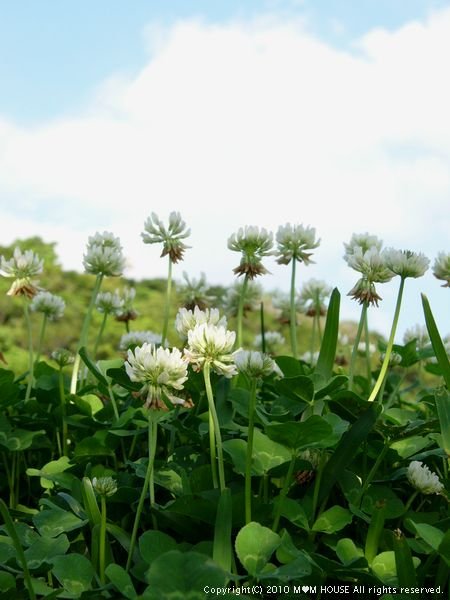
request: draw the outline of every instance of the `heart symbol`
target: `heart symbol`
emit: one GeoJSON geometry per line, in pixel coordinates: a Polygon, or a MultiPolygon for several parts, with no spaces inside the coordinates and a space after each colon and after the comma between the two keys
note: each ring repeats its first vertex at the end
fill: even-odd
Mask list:
{"type": "Polygon", "coordinates": [[[305,594],[306,593],[309,591],[309,586],[302,586],[302,590],[305,594]]]}

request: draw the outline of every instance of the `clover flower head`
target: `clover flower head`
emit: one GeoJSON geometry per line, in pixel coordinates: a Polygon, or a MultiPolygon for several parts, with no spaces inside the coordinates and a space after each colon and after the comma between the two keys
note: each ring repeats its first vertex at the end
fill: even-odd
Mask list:
{"type": "MultiPolygon", "coordinates": [[[[237,280],[233,285],[231,285],[228,289],[223,300],[223,306],[226,313],[230,316],[237,316],[239,304],[241,298],[244,281],[237,280]]],[[[256,310],[259,308],[263,292],[262,287],[256,282],[249,280],[247,283],[247,287],[244,300],[243,312],[245,317],[247,312],[256,310]]]]}
{"type": "Polygon", "coordinates": [[[163,243],[163,249],[160,257],[168,255],[174,264],[182,260],[185,250],[190,248],[181,241],[190,235],[190,229],[186,229],[186,224],[179,212],[171,212],[169,218],[169,224],[167,228],[165,226],[156,214],[152,212],[150,217],[148,217],[144,224],[145,231],[141,234],[144,243],[152,244],[157,243],[163,243]]]}
{"type": "Polygon", "coordinates": [[[185,308],[179,309],[175,321],[175,327],[177,332],[181,339],[186,340],[188,337],[188,332],[193,329],[198,325],[204,323],[218,326],[226,329],[227,325],[227,320],[225,316],[220,317],[219,310],[215,308],[202,310],[196,305],[193,311],[185,308]]]}
{"type": "Polygon", "coordinates": [[[350,257],[354,254],[357,249],[361,250],[363,254],[372,248],[376,248],[380,253],[382,246],[382,240],[377,237],[366,232],[361,234],[352,234],[352,236],[349,243],[344,243],[345,252],[344,259],[347,263],[350,257]]]}
{"type": "MultiPolygon", "coordinates": [[[[264,339],[266,351],[270,355],[274,355],[278,353],[286,342],[286,341],[283,335],[277,331],[265,331],[264,335],[264,339]]],[[[257,334],[252,345],[256,348],[262,348],[262,334],[257,334]]]]}
{"type": "Polygon", "coordinates": [[[54,295],[47,291],[39,291],[30,304],[30,308],[32,311],[41,313],[51,321],[59,320],[63,316],[65,308],[65,302],[60,296],[54,295]]]}
{"type": "Polygon", "coordinates": [[[299,296],[300,310],[308,316],[314,317],[316,315],[324,316],[326,313],[326,301],[329,297],[331,293],[331,287],[326,284],[326,282],[315,279],[311,279],[305,283],[299,296]]]}
{"type": "Polygon", "coordinates": [[[316,229],[309,226],[306,227],[302,224],[292,226],[290,223],[279,227],[276,235],[276,239],[278,247],[276,253],[278,264],[289,264],[293,259],[302,262],[307,265],[313,262],[310,258],[313,254],[307,251],[315,249],[320,245],[320,239],[316,241],[316,229]]]}
{"type": "Polygon", "coordinates": [[[423,349],[430,345],[431,341],[426,326],[417,324],[412,327],[408,328],[404,333],[403,339],[403,343],[407,344],[415,339],[416,341],[416,349],[419,350],[423,349]]]}
{"type": "Polygon", "coordinates": [[[347,257],[347,262],[350,267],[362,274],[364,278],[373,283],[384,283],[390,281],[394,276],[391,270],[387,267],[385,259],[382,252],[381,253],[377,247],[373,246],[364,252],[361,247],[355,247],[353,253],[347,257]]]}
{"type": "Polygon", "coordinates": [[[171,350],[153,345],[145,342],[143,345],[132,350],[128,350],[125,368],[128,376],[132,382],[141,382],[143,386],[142,391],[147,393],[145,408],[163,409],[167,408],[164,400],[164,396],[173,404],[186,405],[186,400],[173,394],[183,389],[183,385],[187,378],[187,362],[176,347],[171,350]]]}
{"type": "Polygon", "coordinates": [[[128,323],[130,320],[134,320],[137,318],[138,314],[133,305],[136,293],[136,289],[132,287],[128,287],[123,290],[121,298],[122,305],[120,309],[116,314],[116,321],[128,323]]]}
{"type": "Polygon", "coordinates": [[[109,476],[104,476],[99,478],[95,477],[92,480],[92,484],[93,488],[97,495],[109,497],[115,494],[117,490],[117,481],[109,476]]]}
{"type": "Polygon", "coordinates": [[[316,366],[319,356],[319,351],[315,351],[314,353],[313,351],[312,357],[310,352],[306,352],[304,353],[300,356],[300,360],[312,366],[316,366]]]}
{"type": "Polygon", "coordinates": [[[257,379],[266,377],[274,373],[279,377],[283,377],[283,373],[273,359],[269,355],[256,351],[239,350],[234,355],[235,364],[239,372],[240,372],[251,378],[257,379]]]}
{"type": "MultiPolygon", "coordinates": [[[[289,324],[291,316],[290,310],[291,306],[290,301],[290,296],[287,294],[276,290],[272,297],[272,303],[274,307],[279,313],[276,319],[282,324],[289,324]]],[[[295,299],[295,309],[296,313],[302,312],[303,306],[298,294],[295,299]]]]}
{"type": "MultiPolygon", "coordinates": [[[[388,363],[389,367],[393,367],[401,364],[402,360],[402,356],[398,353],[394,351],[392,351],[388,363]]],[[[380,354],[380,358],[379,359],[381,365],[384,361],[385,357],[385,353],[384,352],[380,354]]]]}
{"type": "Polygon", "coordinates": [[[384,258],[387,266],[392,272],[404,279],[409,277],[416,278],[423,276],[429,266],[429,260],[423,253],[416,253],[409,250],[399,250],[392,248],[390,248],[383,251],[384,258]]]}
{"type": "Polygon", "coordinates": [[[123,256],[119,238],[115,237],[111,232],[104,231],[102,235],[98,232],[93,236],[89,236],[86,251],[83,257],[83,263],[86,273],[97,275],[112,276],[120,276],[124,270],[125,264],[125,260],[123,256]]]}
{"type": "Polygon", "coordinates": [[[116,315],[120,314],[123,307],[123,301],[119,294],[117,290],[114,292],[102,292],[98,293],[95,304],[97,309],[99,312],[107,315],[111,314],[116,315]]]}
{"type": "Polygon", "coordinates": [[[193,310],[197,305],[201,310],[205,310],[215,299],[215,297],[209,293],[209,287],[204,273],[201,273],[200,279],[190,278],[186,272],[183,272],[183,278],[185,283],[179,286],[178,290],[183,302],[183,306],[187,309],[193,310]]]}
{"type": "Polygon", "coordinates": [[[29,298],[33,298],[39,290],[36,284],[31,278],[41,273],[43,269],[43,260],[38,257],[32,250],[26,250],[22,253],[19,247],[16,247],[13,252],[13,257],[7,261],[2,255],[0,258],[0,274],[6,277],[13,277],[15,279],[6,295],[15,296],[25,296],[29,298]]]}
{"type": "Polygon", "coordinates": [[[425,494],[441,494],[444,489],[444,487],[435,473],[431,472],[429,468],[420,461],[412,461],[407,468],[407,477],[412,486],[422,493],[425,494]]]}
{"type": "Polygon", "coordinates": [[[436,278],[441,280],[445,282],[441,287],[450,287],[450,253],[439,252],[437,256],[433,265],[433,273],[436,278]]]}
{"type": "Polygon", "coordinates": [[[265,256],[272,255],[273,239],[273,235],[265,229],[254,226],[247,226],[244,228],[240,228],[237,233],[232,234],[228,240],[227,244],[229,249],[233,251],[242,252],[242,257],[240,263],[233,271],[237,276],[244,275],[253,280],[256,276],[269,273],[260,260],[265,256]]]}
{"type": "Polygon", "coordinates": [[[188,348],[184,348],[184,354],[186,358],[192,365],[195,371],[199,371],[203,368],[205,364],[209,364],[215,372],[228,378],[234,376],[237,372],[236,366],[234,362],[234,357],[233,348],[236,336],[235,332],[229,331],[222,326],[203,323],[188,331],[188,348]]]}
{"type": "Polygon", "coordinates": [[[64,348],[58,348],[51,353],[51,357],[58,365],[61,368],[70,364],[73,364],[74,360],[73,354],[68,350],[64,348]]]}
{"type": "Polygon", "coordinates": [[[137,346],[141,346],[145,343],[154,345],[156,346],[161,345],[162,340],[162,336],[158,334],[151,331],[130,331],[123,335],[120,340],[119,347],[120,350],[126,351],[133,348],[137,346]]]}

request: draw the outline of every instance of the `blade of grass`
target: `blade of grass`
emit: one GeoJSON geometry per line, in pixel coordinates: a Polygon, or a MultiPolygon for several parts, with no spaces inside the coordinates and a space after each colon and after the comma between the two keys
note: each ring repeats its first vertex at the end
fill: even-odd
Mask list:
{"type": "Polygon", "coordinates": [[[226,571],[230,573],[232,560],[232,543],[231,539],[232,525],[232,507],[231,492],[229,488],[225,488],[221,494],[219,499],[216,517],[213,550],[213,560],[226,571]]]}
{"type": "Polygon", "coordinates": [[[393,545],[395,556],[396,569],[399,585],[401,587],[413,587],[417,586],[417,582],[416,573],[410,549],[405,537],[400,530],[395,530],[393,537],[393,545]]]}
{"type": "Polygon", "coordinates": [[[431,341],[434,352],[446,384],[447,389],[450,390],[450,362],[436,324],[427,296],[422,293],[422,302],[426,324],[431,341]]]}
{"type": "Polygon", "coordinates": [[[323,337],[315,372],[323,376],[326,381],[330,379],[333,369],[336,352],[339,328],[340,294],[336,287],[331,294],[323,337]]]}

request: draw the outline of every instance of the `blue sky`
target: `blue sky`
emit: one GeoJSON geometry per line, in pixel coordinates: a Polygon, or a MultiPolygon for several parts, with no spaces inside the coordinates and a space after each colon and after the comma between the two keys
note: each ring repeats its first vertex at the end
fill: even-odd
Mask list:
{"type": "MultiPolygon", "coordinates": [[[[384,239],[386,245],[422,251],[433,261],[439,251],[449,251],[450,141],[450,85],[446,76],[450,51],[450,2],[441,0],[251,0],[157,1],[81,0],[69,2],[27,0],[0,3],[0,199],[2,244],[34,233],[58,242],[58,250],[66,267],[80,269],[86,236],[107,229],[120,236],[129,260],[128,276],[164,276],[165,268],[156,248],[143,246],[139,236],[146,218],[153,210],[165,218],[171,210],[179,210],[192,228],[191,250],[183,267],[194,276],[203,270],[212,283],[230,283],[237,258],[226,249],[226,240],[238,227],[253,224],[273,230],[288,221],[314,226],[322,242],[313,264],[299,276],[325,279],[345,294],[357,278],[342,261],[343,243],[355,232],[368,231],[384,239]]],[[[429,272],[422,280],[409,282],[410,292],[400,330],[422,320],[419,291],[426,291],[444,328],[448,332],[448,295],[429,272]]],[[[382,331],[388,330],[397,288],[392,283],[381,290],[384,307],[372,315],[374,325],[382,331]]],[[[270,276],[262,282],[266,288],[288,289],[289,273],[269,259],[270,276]]],[[[358,309],[349,298],[343,298],[343,317],[357,319],[358,309]]]]}

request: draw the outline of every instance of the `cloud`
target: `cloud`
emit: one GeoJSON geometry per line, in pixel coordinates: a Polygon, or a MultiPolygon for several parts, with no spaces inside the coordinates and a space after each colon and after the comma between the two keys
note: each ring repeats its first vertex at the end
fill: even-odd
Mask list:
{"type": "MultiPolygon", "coordinates": [[[[449,224],[450,90],[445,58],[450,54],[450,10],[440,10],[422,22],[412,22],[392,32],[377,29],[354,41],[351,51],[337,50],[309,32],[304,22],[272,17],[210,25],[197,20],[181,21],[165,28],[154,24],[150,29],[155,40],[148,63],[132,78],[113,76],[99,85],[84,113],[56,119],[31,127],[21,127],[4,117],[0,122],[0,200],[3,216],[3,244],[31,230],[57,238],[63,263],[81,268],[82,249],[73,243],[98,230],[110,229],[120,236],[132,266],[128,274],[138,277],[163,275],[166,268],[155,247],[144,246],[139,237],[145,219],[153,210],[165,219],[171,210],[179,210],[193,231],[184,267],[194,275],[204,270],[212,281],[228,283],[238,257],[226,249],[226,238],[240,226],[252,223],[272,229],[288,221],[314,225],[323,242],[316,254],[317,265],[300,271],[302,277],[322,277],[345,290],[353,285],[354,275],[341,263],[342,245],[354,231],[369,231],[383,237],[386,244],[424,251],[432,257],[440,250],[447,250],[449,224]]],[[[265,281],[266,287],[288,287],[289,271],[269,261],[273,276],[265,281]]],[[[355,315],[355,307],[346,299],[343,314],[355,315]]]]}

